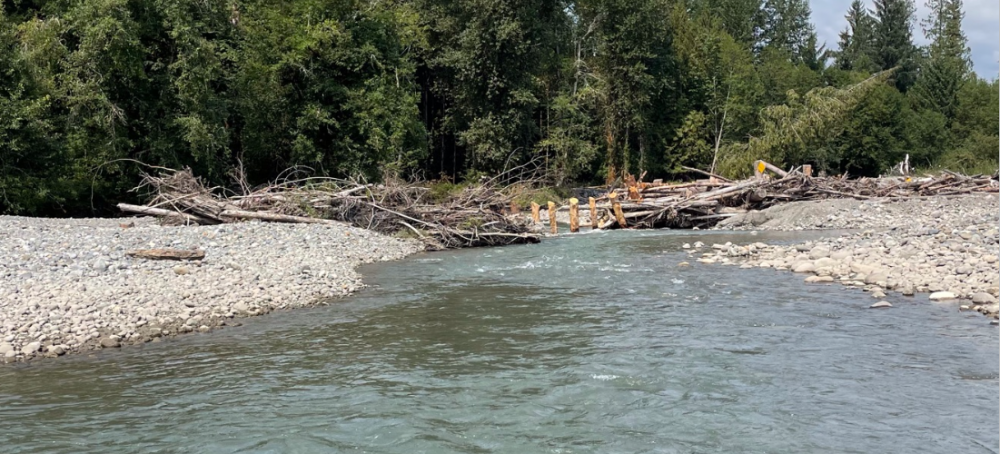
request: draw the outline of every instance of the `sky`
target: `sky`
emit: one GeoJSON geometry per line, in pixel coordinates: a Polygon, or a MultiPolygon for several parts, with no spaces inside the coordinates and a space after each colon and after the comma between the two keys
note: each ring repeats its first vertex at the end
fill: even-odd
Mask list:
{"type": "MultiPolygon", "coordinates": [[[[968,39],[975,70],[979,76],[988,80],[996,79],[1000,70],[1000,12],[1000,2],[996,0],[964,0],[963,8],[966,14],[963,23],[963,29],[968,39]]],[[[825,42],[828,49],[837,49],[839,34],[847,25],[844,16],[853,0],[809,0],[812,11],[812,17],[820,43],[825,42]]],[[[924,0],[915,0],[917,21],[913,28],[914,40],[919,46],[928,43],[918,22],[928,16],[928,10],[924,4],[924,0]]],[[[873,8],[873,0],[864,0],[868,8],[873,8]]]]}

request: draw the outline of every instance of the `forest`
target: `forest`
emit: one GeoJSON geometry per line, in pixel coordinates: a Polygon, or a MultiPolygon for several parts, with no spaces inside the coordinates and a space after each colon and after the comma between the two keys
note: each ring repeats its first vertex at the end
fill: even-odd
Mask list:
{"type": "Polygon", "coordinates": [[[140,175],[157,167],[188,168],[211,184],[232,189],[285,177],[290,168],[301,174],[378,179],[470,181],[530,162],[541,166],[548,186],[603,184],[630,175],[679,180],[692,177],[687,168],[705,169],[733,177],[744,176],[758,158],[782,167],[810,163],[816,171],[857,176],[882,175],[907,157],[916,169],[946,168],[967,173],[995,172],[998,164],[998,75],[975,75],[963,29],[962,0],[927,0],[929,17],[916,17],[913,0],[856,0],[845,13],[839,43],[819,43],[806,0],[35,0],[5,0],[0,15],[0,213],[53,216],[110,214],[116,202],[137,200],[140,175]],[[914,43],[917,32],[926,37],[926,47],[914,43]]]}

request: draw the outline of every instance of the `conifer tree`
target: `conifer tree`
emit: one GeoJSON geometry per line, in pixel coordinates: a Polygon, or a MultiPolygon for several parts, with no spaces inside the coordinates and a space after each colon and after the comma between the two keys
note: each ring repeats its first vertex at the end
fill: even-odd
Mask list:
{"type": "Polygon", "coordinates": [[[875,20],[870,14],[861,0],[854,0],[845,17],[848,23],[847,27],[840,34],[839,49],[836,55],[836,65],[839,69],[871,72],[877,70],[873,57],[874,51],[874,36],[875,20]]]}
{"type": "Polygon", "coordinates": [[[930,11],[929,17],[922,21],[925,36],[931,41],[928,51],[928,60],[922,69],[920,78],[914,89],[919,106],[934,110],[944,115],[949,120],[953,119],[958,102],[958,95],[970,71],[970,51],[967,45],[967,40],[961,28],[963,16],[961,0],[927,0],[926,5],[930,11]]]}
{"type": "Polygon", "coordinates": [[[917,49],[912,40],[912,28],[915,10],[912,0],[874,0],[875,16],[877,20],[874,28],[874,59],[880,70],[887,70],[897,67],[901,68],[895,73],[896,86],[900,91],[905,92],[913,85],[917,75],[917,67],[916,63],[917,49]]]}
{"type": "Polygon", "coordinates": [[[766,0],[763,9],[763,16],[762,45],[768,47],[786,52],[797,62],[801,62],[808,46],[810,35],[814,34],[814,28],[810,20],[811,10],[806,0],[766,0]]]}

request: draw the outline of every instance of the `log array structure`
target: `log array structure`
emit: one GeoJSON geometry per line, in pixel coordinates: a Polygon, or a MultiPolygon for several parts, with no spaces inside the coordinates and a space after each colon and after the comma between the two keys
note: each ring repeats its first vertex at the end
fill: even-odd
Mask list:
{"type": "Polygon", "coordinates": [[[804,166],[786,171],[763,161],[754,164],[755,175],[747,180],[734,181],[694,169],[689,170],[701,172],[710,178],[671,184],[655,181],[647,184],[627,176],[624,184],[610,191],[589,204],[594,227],[600,229],[631,228],[709,228],[723,219],[752,210],[764,209],[779,203],[837,198],[872,199],[893,199],[998,192],[998,175],[964,175],[944,170],[939,175],[882,177],[852,179],[845,175],[827,177],[813,176],[810,166],[804,166]]]}
{"type": "Polygon", "coordinates": [[[998,192],[998,175],[963,175],[945,170],[936,175],[850,179],[845,175],[829,177],[813,176],[810,167],[804,166],[786,171],[760,160],[754,164],[754,177],[736,182],[698,169],[687,169],[709,178],[680,183],[646,182],[627,175],[622,184],[588,200],[586,208],[575,198],[566,206],[531,204],[531,215],[520,214],[504,186],[505,174],[468,186],[442,200],[433,198],[428,187],[391,181],[380,184],[322,178],[295,180],[229,195],[218,189],[207,187],[187,169],[146,176],[138,189],[146,189],[150,200],[146,205],[118,204],[123,212],[160,217],[165,223],[206,225],[253,220],[264,222],[309,223],[344,223],[388,234],[404,233],[423,241],[432,249],[501,245],[539,242],[542,230],[541,212],[546,209],[549,233],[558,234],[557,211],[570,210],[570,232],[580,231],[580,209],[589,211],[590,229],[709,227],[730,216],[787,202],[836,198],[888,199],[998,192]]]}

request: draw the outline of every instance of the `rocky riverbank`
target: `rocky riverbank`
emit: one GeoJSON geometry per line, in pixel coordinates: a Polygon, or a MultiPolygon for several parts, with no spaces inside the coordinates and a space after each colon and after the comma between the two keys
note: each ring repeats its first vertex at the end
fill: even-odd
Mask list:
{"type": "Polygon", "coordinates": [[[13,362],[148,342],[182,333],[203,332],[238,323],[235,319],[283,309],[313,305],[349,294],[363,285],[355,268],[361,264],[399,259],[424,249],[418,242],[397,239],[345,225],[282,224],[251,222],[212,226],[162,227],[150,219],[53,219],[0,217],[0,303],[0,362],[13,362]],[[195,261],[155,261],[125,256],[126,251],[144,248],[202,249],[206,258],[195,261]]]}
{"type": "MultiPolygon", "coordinates": [[[[771,209],[732,218],[717,228],[772,230],[837,229],[862,229],[845,235],[796,245],[734,244],[688,246],[692,255],[700,253],[699,261],[753,267],[766,267],[806,274],[806,282],[813,284],[838,283],[863,289],[876,299],[884,298],[889,290],[911,296],[918,293],[930,293],[930,299],[955,304],[957,310],[976,310],[996,320],[998,311],[997,298],[1000,293],[1000,232],[998,228],[998,198],[995,194],[882,201],[835,200],[784,204],[771,209]]],[[[875,307],[890,307],[886,301],[875,307]]]]}

